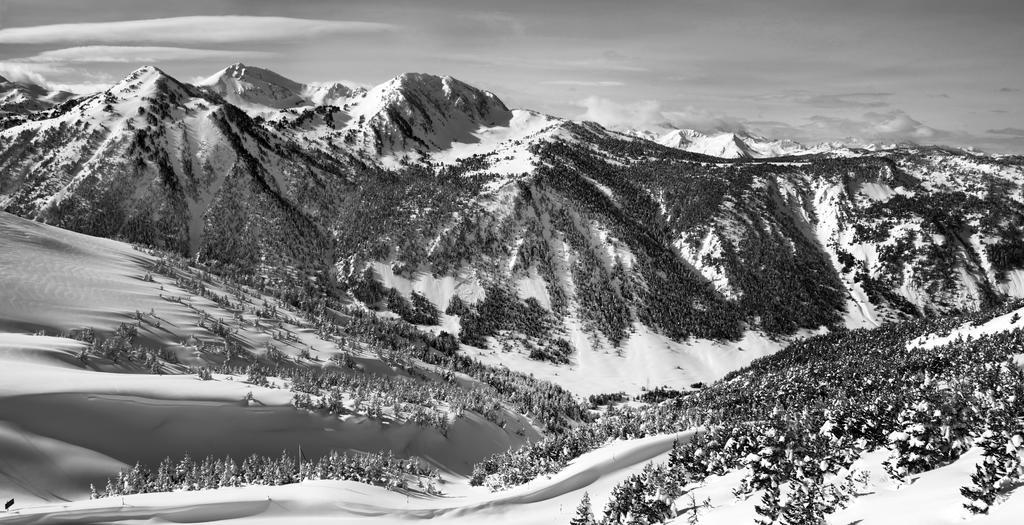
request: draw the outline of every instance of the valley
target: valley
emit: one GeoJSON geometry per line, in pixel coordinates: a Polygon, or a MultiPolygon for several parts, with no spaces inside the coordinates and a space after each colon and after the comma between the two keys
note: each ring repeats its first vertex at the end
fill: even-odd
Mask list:
{"type": "Polygon", "coordinates": [[[746,134],[618,129],[507,106],[498,96],[450,77],[408,72],[376,86],[301,82],[239,62],[203,79],[184,83],[154,66],[143,66],[102,92],[77,97],[19,84],[0,100],[0,476],[0,494],[18,502],[0,523],[233,522],[260,523],[374,522],[633,523],[1011,523],[1021,510],[1024,287],[1024,158],[938,146],[805,145],[746,134]]]}

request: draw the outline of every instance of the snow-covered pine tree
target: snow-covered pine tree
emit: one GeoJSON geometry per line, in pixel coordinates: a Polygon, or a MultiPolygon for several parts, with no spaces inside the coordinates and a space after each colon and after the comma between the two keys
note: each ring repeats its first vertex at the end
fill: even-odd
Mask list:
{"type": "Polygon", "coordinates": [[[960,411],[962,399],[954,398],[951,393],[938,390],[932,384],[926,384],[924,395],[916,402],[911,404],[899,414],[899,424],[902,429],[890,435],[890,445],[894,454],[885,465],[886,472],[894,478],[901,481],[905,480],[907,476],[930,470],[959,456],[967,446],[966,430],[961,420],[963,415],[960,411]]]}
{"type": "Polygon", "coordinates": [[[987,514],[999,494],[1006,486],[1024,479],[1024,465],[1021,460],[1024,455],[1024,426],[1021,421],[1005,411],[1001,410],[990,418],[989,427],[974,444],[983,450],[983,456],[971,478],[972,485],[960,488],[960,492],[968,500],[963,504],[966,509],[975,514],[987,514]]]}
{"type": "Polygon", "coordinates": [[[624,523],[629,515],[630,508],[630,504],[633,498],[632,489],[632,485],[628,479],[613,488],[605,507],[602,523],[610,525],[624,523]]]}
{"type": "Polygon", "coordinates": [[[825,525],[824,515],[829,511],[823,497],[821,487],[818,483],[812,480],[800,479],[802,480],[792,480],[786,485],[790,488],[787,492],[788,498],[785,505],[781,508],[781,518],[780,523],[784,525],[825,525]]]}
{"type": "Polygon", "coordinates": [[[756,515],[755,520],[755,525],[777,525],[781,514],[780,499],[780,490],[778,485],[773,483],[766,487],[760,503],[754,506],[756,515]]]}
{"type": "Polygon", "coordinates": [[[572,520],[570,521],[570,525],[598,525],[594,517],[589,494],[585,492],[577,508],[576,513],[572,520]]]}
{"type": "Polygon", "coordinates": [[[175,489],[174,482],[174,466],[170,457],[165,457],[158,466],[153,481],[153,487],[156,492],[169,492],[175,489]]]}

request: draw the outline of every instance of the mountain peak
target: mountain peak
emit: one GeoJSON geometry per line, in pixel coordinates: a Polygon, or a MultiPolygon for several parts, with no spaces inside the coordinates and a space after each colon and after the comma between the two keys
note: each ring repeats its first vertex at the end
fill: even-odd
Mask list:
{"type": "Polygon", "coordinates": [[[633,129],[626,130],[625,134],[657,142],[665,146],[684,150],[695,153],[724,158],[765,158],[816,153],[835,149],[827,145],[806,146],[802,144],[788,139],[778,140],[765,137],[744,129],[732,131],[718,131],[704,132],[692,129],[679,128],[666,130],[662,127],[651,130],[633,129]]]}
{"type": "Polygon", "coordinates": [[[302,92],[303,85],[286,77],[268,69],[246,65],[240,62],[232,65],[226,68],[219,74],[211,78],[217,77],[219,75],[226,75],[252,84],[263,83],[281,87],[293,92],[302,92]]]}
{"type": "Polygon", "coordinates": [[[452,77],[408,72],[397,76],[369,90],[359,98],[352,115],[356,124],[365,121],[370,141],[367,145],[379,154],[401,151],[445,149],[455,142],[477,142],[473,133],[483,127],[506,126],[512,120],[512,113],[496,95],[472,86],[452,77]]]}
{"type": "Polygon", "coordinates": [[[198,87],[207,88],[215,92],[234,105],[245,107],[258,106],[275,109],[283,109],[310,104],[303,94],[306,86],[267,69],[251,66],[238,62],[197,83],[198,87]]]}
{"type": "Polygon", "coordinates": [[[175,88],[179,90],[185,90],[184,85],[155,66],[146,65],[138,68],[106,91],[123,95],[138,94],[150,94],[170,88],[175,88]]]}
{"type": "Polygon", "coordinates": [[[159,77],[170,77],[167,74],[157,67],[150,65],[145,65],[138,68],[128,75],[128,77],[133,77],[137,79],[159,77]]]}

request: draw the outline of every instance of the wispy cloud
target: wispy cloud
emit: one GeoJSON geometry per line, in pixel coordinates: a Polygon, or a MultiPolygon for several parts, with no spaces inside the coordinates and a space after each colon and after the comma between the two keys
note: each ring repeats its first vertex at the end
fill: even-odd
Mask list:
{"type": "Polygon", "coordinates": [[[21,62],[50,63],[150,63],[167,61],[204,60],[233,60],[243,57],[247,58],[264,59],[275,57],[275,53],[265,52],[154,46],[80,46],[41,52],[33,56],[15,60],[21,62]]]}
{"type": "Polygon", "coordinates": [[[808,143],[857,139],[853,142],[911,142],[927,144],[946,143],[996,147],[1000,149],[1012,148],[1024,135],[1024,129],[1011,128],[988,130],[989,134],[1007,135],[1005,139],[986,138],[961,131],[949,131],[930,126],[898,109],[883,111],[870,111],[857,116],[833,116],[815,115],[798,122],[787,122],[768,120],[748,120],[699,107],[690,106],[678,109],[665,110],[657,100],[644,100],[621,103],[604,97],[591,96],[575,103],[584,110],[576,118],[583,120],[592,120],[608,127],[620,129],[627,128],[648,129],[685,128],[708,132],[750,132],[774,138],[786,138],[808,143]]]}
{"type": "Polygon", "coordinates": [[[1010,92],[1019,92],[1022,90],[1021,89],[1006,87],[1002,87],[1004,88],[999,89],[999,92],[1009,93],[1010,92]]]}
{"type": "Polygon", "coordinates": [[[358,33],[374,33],[392,30],[394,26],[388,24],[354,21],[317,20],[283,17],[273,17],[228,15],[224,16],[197,16],[105,22],[57,24],[0,29],[0,44],[102,43],[107,44],[130,43],[176,43],[221,44],[241,42],[307,39],[335,34],[358,33]]]}
{"type": "Polygon", "coordinates": [[[499,35],[510,34],[518,36],[526,35],[526,27],[521,19],[506,13],[494,12],[475,12],[473,13],[463,13],[456,15],[456,19],[473,25],[478,30],[482,28],[492,35],[499,35]]]}
{"type": "Polygon", "coordinates": [[[48,84],[42,73],[31,67],[21,64],[9,62],[0,62],[0,75],[10,81],[33,84],[46,87],[48,84]]]}
{"type": "Polygon", "coordinates": [[[603,97],[591,96],[575,103],[585,111],[576,117],[581,120],[591,120],[608,127],[619,128],[653,129],[662,128],[689,128],[707,132],[722,131],[742,131],[748,128],[742,120],[732,116],[692,106],[668,111],[664,110],[659,102],[654,100],[645,100],[621,103],[603,97]]]}
{"type": "Polygon", "coordinates": [[[648,70],[629,61],[606,55],[595,58],[561,59],[509,57],[498,57],[464,54],[449,54],[438,58],[448,61],[481,65],[550,70],[596,71],[633,72],[643,72],[648,70]]]}
{"type": "Polygon", "coordinates": [[[0,75],[13,81],[33,84],[53,90],[70,91],[76,93],[92,93],[107,88],[116,79],[106,74],[78,70],[61,63],[41,63],[9,61],[0,63],[0,75]],[[76,80],[72,82],[53,82],[51,78],[68,76],[73,74],[76,80]]]}
{"type": "Polygon", "coordinates": [[[835,117],[818,115],[810,117],[809,124],[805,128],[817,131],[823,136],[836,138],[843,137],[855,137],[871,141],[931,141],[947,137],[949,133],[926,125],[901,110],[893,110],[885,112],[868,112],[858,118],[835,117]]]}
{"type": "Polygon", "coordinates": [[[881,100],[891,95],[890,93],[845,93],[847,94],[825,95],[819,95],[810,97],[800,102],[806,105],[823,108],[876,108],[888,106],[888,102],[881,100]]]}
{"type": "Polygon", "coordinates": [[[607,127],[618,128],[631,128],[644,129],[661,125],[664,121],[661,109],[660,103],[654,100],[645,100],[626,103],[620,103],[603,97],[591,96],[579,101],[575,104],[584,109],[584,112],[576,117],[580,120],[594,121],[607,127]]]}
{"type": "Polygon", "coordinates": [[[986,131],[991,134],[1006,135],[1016,137],[1024,137],[1024,129],[1020,128],[1016,128],[1008,127],[1009,128],[994,129],[990,129],[986,131]]]}
{"type": "Polygon", "coordinates": [[[881,92],[853,92],[847,93],[817,94],[800,91],[760,97],[761,100],[789,102],[816,108],[840,109],[859,108],[881,108],[889,105],[885,99],[891,96],[891,93],[881,92]]]}
{"type": "Polygon", "coordinates": [[[542,82],[542,84],[549,85],[569,86],[590,87],[613,87],[624,86],[625,83],[618,81],[597,81],[575,80],[552,80],[542,82]]]}

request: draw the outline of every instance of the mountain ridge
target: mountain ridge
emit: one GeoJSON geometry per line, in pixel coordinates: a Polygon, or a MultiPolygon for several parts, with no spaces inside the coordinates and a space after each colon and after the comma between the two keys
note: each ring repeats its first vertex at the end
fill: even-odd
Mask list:
{"type": "MultiPolygon", "coordinates": [[[[353,90],[339,106],[297,99],[296,84],[268,102],[289,107],[237,107],[210,85],[183,84],[154,67],[142,67],[106,91],[39,113],[0,133],[0,207],[23,216],[93,234],[151,244],[288,283],[308,282],[299,301],[323,302],[323,293],[415,319],[430,319],[409,305],[428,304],[440,312],[435,324],[471,345],[513,348],[558,363],[589,352],[657,343],[670,346],[711,339],[736,349],[747,334],[783,338],[824,329],[878,325],[885,321],[981,307],[1004,296],[1024,296],[1024,256],[1013,249],[1022,237],[1021,164],[1011,160],[922,147],[832,152],[788,151],[784,158],[758,158],[760,149],[736,142],[759,138],[735,133],[724,141],[748,156],[730,160],[524,110],[510,110],[497,96],[449,77],[408,73],[366,90],[353,90]],[[510,308],[519,313],[504,319],[494,313],[510,308]]],[[[287,80],[241,64],[223,70],[244,79],[286,84],[287,80]]]]}

